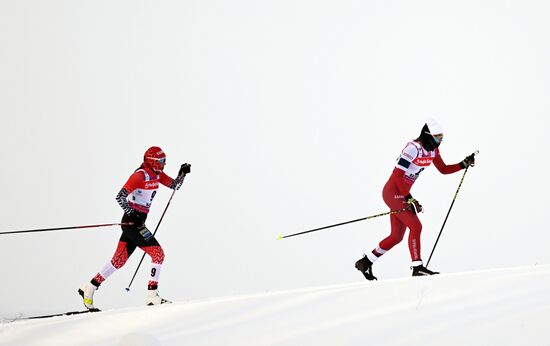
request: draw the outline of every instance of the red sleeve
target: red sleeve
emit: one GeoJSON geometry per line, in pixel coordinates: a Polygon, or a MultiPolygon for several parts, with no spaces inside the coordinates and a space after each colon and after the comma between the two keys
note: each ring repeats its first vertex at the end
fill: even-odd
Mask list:
{"type": "Polygon", "coordinates": [[[170,188],[172,186],[173,180],[172,178],[167,175],[163,172],[161,172],[160,175],[160,182],[165,186],[170,188]]]}
{"type": "Polygon", "coordinates": [[[129,194],[133,192],[135,190],[140,187],[145,180],[145,176],[144,176],[143,172],[135,171],[130,177],[123,187],[128,193],[129,194]]]}
{"type": "Polygon", "coordinates": [[[441,157],[440,153],[438,151],[436,156],[433,161],[434,164],[440,173],[445,174],[451,174],[460,171],[462,168],[459,163],[450,165],[445,164],[445,163],[441,157]]]}

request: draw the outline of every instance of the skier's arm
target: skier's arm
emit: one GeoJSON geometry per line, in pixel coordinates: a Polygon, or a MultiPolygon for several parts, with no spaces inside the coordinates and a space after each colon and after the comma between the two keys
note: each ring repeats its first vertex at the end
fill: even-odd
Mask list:
{"type": "Polygon", "coordinates": [[[116,200],[126,214],[130,214],[134,211],[133,210],[129,205],[127,199],[128,195],[129,195],[125,188],[122,188],[119,192],[116,197],[116,200]]]}
{"type": "Polygon", "coordinates": [[[414,160],[418,155],[418,149],[413,145],[409,143],[402,151],[399,157],[396,165],[392,175],[398,191],[400,195],[404,196],[408,195],[413,183],[413,181],[406,176],[405,173],[414,160]]]}
{"type": "Polygon", "coordinates": [[[437,153],[433,161],[434,164],[440,173],[445,174],[451,174],[459,171],[464,168],[463,167],[460,163],[449,165],[446,164],[441,157],[438,150],[437,153]]]}
{"type": "Polygon", "coordinates": [[[405,172],[397,168],[395,168],[392,174],[392,178],[395,183],[395,184],[400,195],[404,197],[409,194],[410,188],[411,190],[412,185],[405,175],[405,172]]]}
{"type": "Polygon", "coordinates": [[[175,181],[176,180],[172,178],[163,172],[161,172],[160,175],[160,183],[165,186],[169,188],[174,189],[175,181]]]}
{"type": "Polygon", "coordinates": [[[404,171],[396,167],[392,174],[392,178],[399,193],[399,195],[403,196],[404,200],[408,206],[415,214],[423,211],[421,204],[410,194],[410,190],[412,185],[406,177],[404,171]]]}
{"type": "Polygon", "coordinates": [[[414,181],[409,178],[405,174],[408,169],[413,162],[420,154],[419,149],[410,142],[402,151],[392,174],[392,178],[399,193],[404,199],[404,200],[413,213],[423,212],[423,209],[421,205],[410,193],[411,188],[414,181]]]}
{"type": "Polygon", "coordinates": [[[144,180],[144,176],[141,172],[136,172],[132,174],[121,190],[119,192],[116,197],[116,200],[126,214],[131,214],[134,210],[129,204],[127,199],[128,195],[134,191],[140,184],[144,180]]]}

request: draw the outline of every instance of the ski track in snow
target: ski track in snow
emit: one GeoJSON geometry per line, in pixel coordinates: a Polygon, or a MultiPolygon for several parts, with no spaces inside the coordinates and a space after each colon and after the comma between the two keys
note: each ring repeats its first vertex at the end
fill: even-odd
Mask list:
{"type": "Polygon", "coordinates": [[[362,345],[374,343],[384,345],[550,345],[550,265],[511,268],[374,282],[366,282],[226,298],[212,299],[153,307],[139,307],[104,311],[99,313],[57,317],[41,320],[21,320],[0,324],[0,345],[185,345],[362,345]]]}

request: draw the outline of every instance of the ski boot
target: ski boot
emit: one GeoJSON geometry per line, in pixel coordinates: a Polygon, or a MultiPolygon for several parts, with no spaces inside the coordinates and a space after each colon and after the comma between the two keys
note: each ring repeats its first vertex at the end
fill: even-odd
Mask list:
{"type": "Polygon", "coordinates": [[[411,267],[412,271],[412,276],[426,276],[439,274],[439,272],[432,271],[423,266],[423,264],[418,265],[413,267],[411,267]]]}
{"type": "Polygon", "coordinates": [[[93,304],[93,296],[98,287],[93,285],[92,283],[88,282],[85,286],[77,290],[79,294],[83,299],[83,302],[86,308],[90,310],[96,310],[96,309],[93,304]]]}
{"type": "Polygon", "coordinates": [[[153,305],[159,305],[161,304],[172,303],[172,302],[159,296],[158,294],[158,290],[154,289],[155,290],[148,290],[148,293],[146,299],[146,305],[150,306],[153,305]]]}
{"type": "Polygon", "coordinates": [[[365,256],[356,262],[355,265],[356,269],[360,271],[365,277],[365,278],[370,281],[374,280],[378,280],[377,279],[373,274],[372,269],[372,265],[373,263],[368,259],[366,255],[365,256]]]}

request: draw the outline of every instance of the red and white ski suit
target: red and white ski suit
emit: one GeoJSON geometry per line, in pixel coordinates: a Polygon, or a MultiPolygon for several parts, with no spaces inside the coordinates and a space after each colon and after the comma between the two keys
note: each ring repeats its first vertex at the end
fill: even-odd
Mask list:
{"type": "MultiPolygon", "coordinates": [[[[441,174],[448,174],[455,173],[463,168],[458,164],[447,165],[443,160],[438,149],[431,151],[426,151],[418,141],[413,141],[408,143],[402,151],[398,159],[395,167],[389,179],[385,185],[382,194],[384,201],[391,210],[398,210],[408,206],[405,198],[409,193],[414,183],[422,171],[433,163],[441,174]]],[[[420,238],[422,225],[417,215],[411,210],[406,211],[390,215],[391,231],[390,235],[384,239],[379,243],[379,247],[373,250],[374,257],[368,256],[372,262],[388,251],[394,246],[402,241],[406,228],[410,229],[408,242],[411,258],[413,262],[421,261],[421,247],[420,238]]]]}
{"type": "Polygon", "coordinates": [[[151,257],[151,266],[150,279],[148,285],[149,289],[156,289],[165,255],[162,247],[145,225],[146,219],[152,202],[156,194],[160,183],[172,189],[176,188],[176,181],[168,176],[163,172],[156,173],[144,164],[130,176],[117,196],[117,201],[125,211],[122,220],[122,232],[116,249],[112,258],[100,271],[92,280],[93,285],[98,286],[117,270],[124,266],[128,259],[137,247],[140,248],[151,257]]]}
{"type": "Polygon", "coordinates": [[[123,187],[128,193],[128,203],[130,207],[143,213],[148,213],[152,202],[157,192],[160,183],[169,188],[173,188],[173,179],[168,176],[162,171],[158,174],[146,167],[144,167],[135,171],[130,177],[123,187]]]}

